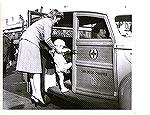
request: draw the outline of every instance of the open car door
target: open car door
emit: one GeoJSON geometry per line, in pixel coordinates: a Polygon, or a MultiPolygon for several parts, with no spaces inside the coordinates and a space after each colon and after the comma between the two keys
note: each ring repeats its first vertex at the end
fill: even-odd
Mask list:
{"type": "Polygon", "coordinates": [[[74,43],[73,49],[75,53],[74,52],[73,59],[73,66],[72,81],[73,83],[72,88],[74,92],[82,93],[85,94],[98,97],[102,96],[103,97],[107,96],[105,97],[115,98],[116,95],[117,97],[116,88],[117,84],[114,77],[114,52],[113,45],[114,43],[112,33],[107,16],[108,15],[95,13],[75,12],[73,15],[73,21],[74,19],[73,26],[74,30],[73,39],[73,45],[74,43]],[[100,33],[104,34],[106,35],[100,35],[100,33]]]}
{"type": "Polygon", "coordinates": [[[32,11],[28,10],[28,15],[27,13],[28,17],[28,19],[27,23],[28,21],[27,25],[28,27],[34,23],[35,22],[42,18],[42,17],[47,14],[35,11],[32,11]]]}

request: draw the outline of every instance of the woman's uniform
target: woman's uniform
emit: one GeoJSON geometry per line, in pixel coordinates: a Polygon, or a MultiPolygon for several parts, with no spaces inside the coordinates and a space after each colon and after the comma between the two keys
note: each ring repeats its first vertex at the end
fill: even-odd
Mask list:
{"type": "Polygon", "coordinates": [[[51,40],[51,34],[53,21],[49,18],[44,18],[34,23],[25,31],[21,37],[19,45],[18,59],[17,62],[16,70],[19,71],[31,73],[42,73],[41,61],[40,48],[39,44],[41,40],[44,40],[49,46],[49,47],[53,48],[54,46],[51,40]],[[43,35],[44,35],[44,37],[40,37],[43,35]]]}

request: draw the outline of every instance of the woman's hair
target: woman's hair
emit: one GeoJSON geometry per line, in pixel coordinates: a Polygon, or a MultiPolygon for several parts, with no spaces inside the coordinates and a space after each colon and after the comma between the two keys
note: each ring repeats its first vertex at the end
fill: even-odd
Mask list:
{"type": "Polygon", "coordinates": [[[59,17],[63,17],[63,13],[58,11],[57,9],[50,9],[50,11],[47,15],[48,18],[50,18],[54,19],[55,16],[59,17]]]}

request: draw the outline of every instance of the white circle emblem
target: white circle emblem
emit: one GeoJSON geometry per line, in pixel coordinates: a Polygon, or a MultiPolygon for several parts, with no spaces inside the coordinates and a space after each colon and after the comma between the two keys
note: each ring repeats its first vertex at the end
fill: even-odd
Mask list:
{"type": "Polygon", "coordinates": [[[98,50],[96,49],[90,49],[89,54],[89,55],[92,59],[96,59],[98,56],[98,50]]]}

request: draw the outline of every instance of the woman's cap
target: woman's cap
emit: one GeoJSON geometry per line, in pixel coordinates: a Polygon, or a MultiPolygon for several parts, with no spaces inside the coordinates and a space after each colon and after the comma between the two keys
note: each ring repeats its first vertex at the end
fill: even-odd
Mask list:
{"type": "Polygon", "coordinates": [[[50,18],[52,18],[56,16],[59,17],[63,18],[64,15],[63,12],[60,12],[56,9],[50,9],[50,12],[46,15],[50,18]]]}

